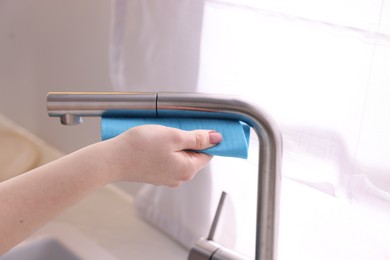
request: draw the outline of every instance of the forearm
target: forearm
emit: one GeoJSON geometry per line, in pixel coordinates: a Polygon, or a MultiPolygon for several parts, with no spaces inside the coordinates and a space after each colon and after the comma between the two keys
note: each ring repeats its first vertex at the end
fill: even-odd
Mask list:
{"type": "Polygon", "coordinates": [[[105,151],[105,143],[99,143],[87,147],[53,162],[11,179],[0,184],[0,254],[4,252],[26,237],[39,227],[90,192],[112,180],[109,173],[110,155],[109,151],[105,151]]]}
{"type": "Polygon", "coordinates": [[[196,153],[190,150],[204,150],[222,141],[222,136],[212,131],[204,130],[185,131],[161,126],[139,126],[131,129],[115,138],[89,146],[53,162],[4,182],[0,183],[0,254],[12,247],[66,208],[79,200],[87,194],[101,186],[114,181],[125,181],[146,183],[176,187],[182,182],[190,180],[199,170],[207,164],[211,156],[200,153],[196,153]]]}

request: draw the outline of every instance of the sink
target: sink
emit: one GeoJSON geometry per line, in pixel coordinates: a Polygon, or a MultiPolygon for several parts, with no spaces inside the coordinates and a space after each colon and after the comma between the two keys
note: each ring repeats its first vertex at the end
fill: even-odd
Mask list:
{"type": "Polygon", "coordinates": [[[103,260],[117,260],[95,241],[90,238],[86,235],[70,225],[54,222],[50,222],[43,227],[30,237],[0,257],[0,260],[19,260],[23,259],[34,260],[103,260]]]}
{"type": "Polygon", "coordinates": [[[13,249],[6,254],[0,257],[0,260],[18,260],[22,259],[37,260],[50,260],[54,259],[59,260],[80,260],[82,259],[78,256],[57,239],[48,237],[46,238],[38,239],[29,243],[19,246],[13,249]]]}

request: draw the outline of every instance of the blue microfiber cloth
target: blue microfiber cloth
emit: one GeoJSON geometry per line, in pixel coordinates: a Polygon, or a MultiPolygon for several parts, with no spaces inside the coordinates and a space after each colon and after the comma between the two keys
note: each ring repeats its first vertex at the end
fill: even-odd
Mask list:
{"type": "Polygon", "coordinates": [[[188,118],[132,118],[110,117],[102,117],[101,125],[102,135],[102,140],[106,140],[114,137],[124,132],[130,128],[137,126],[149,124],[160,125],[186,130],[204,129],[209,130],[214,130],[222,134],[223,138],[222,142],[213,147],[198,152],[200,152],[220,156],[244,158],[245,160],[248,156],[248,149],[249,143],[250,127],[244,123],[232,120],[212,119],[188,118]]]}

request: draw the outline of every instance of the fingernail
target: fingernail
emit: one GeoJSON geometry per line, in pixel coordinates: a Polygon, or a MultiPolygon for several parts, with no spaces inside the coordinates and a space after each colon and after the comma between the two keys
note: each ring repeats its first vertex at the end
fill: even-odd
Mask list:
{"type": "Polygon", "coordinates": [[[209,135],[209,140],[211,144],[217,144],[221,142],[222,140],[222,135],[220,133],[213,131],[214,132],[210,132],[209,135]]]}

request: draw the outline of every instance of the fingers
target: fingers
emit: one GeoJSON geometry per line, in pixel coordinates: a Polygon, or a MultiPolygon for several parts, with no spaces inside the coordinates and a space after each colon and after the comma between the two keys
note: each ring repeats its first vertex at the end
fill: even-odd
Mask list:
{"type": "Polygon", "coordinates": [[[183,141],[182,145],[183,145],[182,149],[197,150],[201,150],[209,148],[214,146],[222,141],[222,135],[219,133],[214,131],[206,130],[195,130],[191,131],[182,131],[182,135],[183,141]]]}
{"type": "Polygon", "coordinates": [[[208,154],[196,152],[186,152],[187,154],[187,156],[191,157],[192,160],[190,160],[193,165],[195,171],[197,172],[199,171],[206,166],[209,161],[213,158],[213,156],[208,154]]]}
{"type": "Polygon", "coordinates": [[[196,173],[206,166],[208,162],[212,159],[212,156],[204,153],[195,152],[195,150],[203,150],[214,146],[222,141],[222,135],[218,132],[207,130],[195,130],[191,131],[180,131],[181,138],[180,151],[176,154],[179,155],[184,159],[182,162],[184,166],[184,169],[180,170],[180,181],[188,181],[192,179],[196,173]]]}
{"type": "Polygon", "coordinates": [[[178,180],[182,181],[181,182],[185,181],[189,181],[203,168],[204,168],[213,157],[213,156],[203,153],[196,152],[192,151],[182,151],[179,153],[184,159],[182,162],[184,166],[179,172],[178,180]]]}

